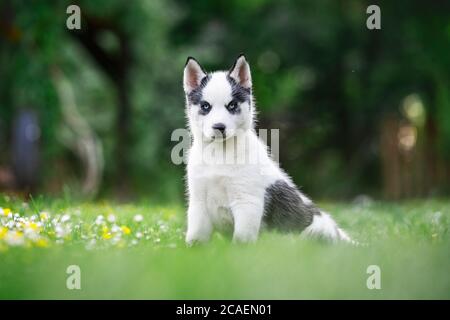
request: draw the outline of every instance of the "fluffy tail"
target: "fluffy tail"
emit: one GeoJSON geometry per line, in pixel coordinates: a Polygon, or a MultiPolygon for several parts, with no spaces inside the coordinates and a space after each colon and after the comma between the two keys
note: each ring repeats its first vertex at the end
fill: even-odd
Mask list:
{"type": "Polygon", "coordinates": [[[306,237],[320,238],[333,242],[341,241],[353,244],[358,244],[353,240],[352,240],[348,234],[338,226],[336,222],[332,218],[329,214],[322,212],[320,214],[316,214],[313,218],[313,222],[302,232],[306,237]]]}

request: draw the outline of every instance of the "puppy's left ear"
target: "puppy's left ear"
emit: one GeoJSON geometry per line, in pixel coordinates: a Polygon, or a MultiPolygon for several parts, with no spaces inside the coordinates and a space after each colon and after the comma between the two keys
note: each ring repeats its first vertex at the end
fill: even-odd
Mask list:
{"type": "Polygon", "coordinates": [[[229,71],[229,76],[235,80],[240,85],[245,88],[251,88],[252,86],[251,74],[249,65],[244,55],[242,53],[237,59],[232,67],[229,71]]]}

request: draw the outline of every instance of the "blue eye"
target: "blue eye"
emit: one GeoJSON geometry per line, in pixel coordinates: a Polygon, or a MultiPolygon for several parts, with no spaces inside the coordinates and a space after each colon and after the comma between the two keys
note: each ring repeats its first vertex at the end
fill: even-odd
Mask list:
{"type": "Polygon", "coordinates": [[[203,101],[200,106],[201,110],[205,112],[209,112],[211,108],[211,106],[208,102],[204,101],[203,101]]]}

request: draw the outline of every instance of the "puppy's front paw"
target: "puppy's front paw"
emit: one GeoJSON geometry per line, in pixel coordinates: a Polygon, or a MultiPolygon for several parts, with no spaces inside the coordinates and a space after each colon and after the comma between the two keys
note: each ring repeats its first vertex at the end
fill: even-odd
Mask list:
{"type": "Polygon", "coordinates": [[[186,235],[185,240],[186,245],[190,247],[196,244],[200,243],[204,243],[208,241],[209,240],[209,236],[200,234],[196,233],[198,234],[189,233],[189,231],[186,235]]]}
{"type": "Polygon", "coordinates": [[[254,243],[256,242],[258,237],[258,233],[235,233],[233,236],[233,243],[254,243]]]}

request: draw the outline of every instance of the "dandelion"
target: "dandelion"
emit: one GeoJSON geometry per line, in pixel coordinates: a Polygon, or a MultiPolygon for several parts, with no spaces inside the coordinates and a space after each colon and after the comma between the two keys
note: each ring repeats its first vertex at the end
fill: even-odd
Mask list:
{"type": "Polygon", "coordinates": [[[126,235],[129,235],[131,233],[131,229],[129,227],[125,226],[121,226],[121,228],[122,232],[126,235]]]}
{"type": "Polygon", "coordinates": [[[11,212],[11,209],[7,208],[0,208],[0,213],[1,213],[5,216],[7,217],[11,212]]]}
{"type": "Polygon", "coordinates": [[[44,211],[45,212],[40,212],[39,216],[41,221],[47,221],[49,219],[49,215],[48,213],[44,211]]]}
{"type": "Polygon", "coordinates": [[[6,235],[8,231],[8,228],[4,227],[0,227],[0,240],[4,238],[6,235]]]}
{"type": "Polygon", "coordinates": [[[138,214],[134,216],[133,220],[138,223],[143,221],[143,216],[140,214],[138,214]]]}
{"type": "Polygon", "coordinates": [[[44,248],[49,246],[49,243],[47,239],[43,238],[39,238],[35,243],[36,246],[39,247],[44,248]]]}
{"type": "Polygon", "coordinates": [[[38,224],[34,222],[30,222],[32,223],[29,223],[25,226],[28,228],[34,231],[39,231],[40,228],[38,224]]]}
{"type": "Polygon", "coordinates": [[[109,232],[109,228],[107,226],[103,226],[102,231],[102,238],[106,240],[108,240],[112,238],[112,234],[109,232]]]}
{"type": "Polygon", "coordinates": [[[112,238],[112,234],[110,233],[103,233],[102,236],[103,239],[108,240],[112,238]]]}

